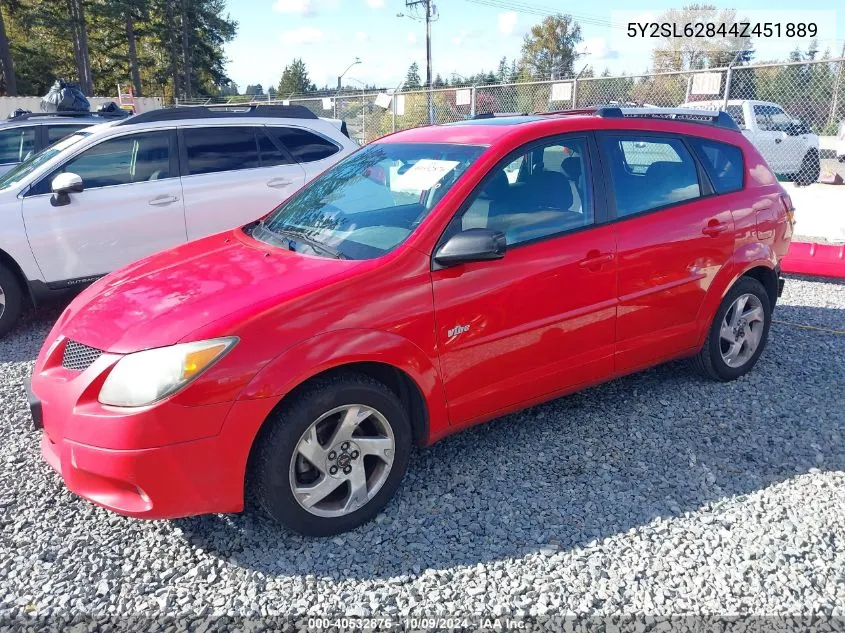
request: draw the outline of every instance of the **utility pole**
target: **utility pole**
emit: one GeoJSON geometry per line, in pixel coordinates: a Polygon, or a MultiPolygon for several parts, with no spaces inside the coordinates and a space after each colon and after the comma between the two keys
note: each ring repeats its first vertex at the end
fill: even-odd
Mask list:
{"type": "Polygon", "coordinates": [[[426,83],[429,117],[429,123],[434,124],[434,115],[431,88],[432,90],[432,67],[431,44],[431,22],[437,19],[437,10],[433,0],[406,0],[406,8],[413,10],[418,7],[422,6],[424,10],[424,18],[426,26],[426,83]]]}
{"type": "Polygon", "coordinates": [[[843,66],[845,66],[845,43],[844,41],[838,64],[838,68],[834,85],[834,90],[831,107],[828,124],[831,126],[835,124],[838,107],[840,85],[842,82],[843,70],[843,66]]]}

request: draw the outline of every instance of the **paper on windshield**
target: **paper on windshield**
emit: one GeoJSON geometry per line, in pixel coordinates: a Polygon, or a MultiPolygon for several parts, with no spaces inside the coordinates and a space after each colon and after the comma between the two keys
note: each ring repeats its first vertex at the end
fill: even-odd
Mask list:
{"type": "Polygon", "coordinates": [[[459,165],[459,161],[455,161],[432,159],[420,159],[403,174],[399,174],[392,179],[391,188],[396,191],[403,191],[418,192],[430,189],[435,185],[448,173],[459,165]]]}

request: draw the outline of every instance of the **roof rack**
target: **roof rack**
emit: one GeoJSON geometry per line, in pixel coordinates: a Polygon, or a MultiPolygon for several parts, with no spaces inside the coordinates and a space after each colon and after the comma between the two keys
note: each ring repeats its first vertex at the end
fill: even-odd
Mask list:
{"type": "Polygon", "coordinates": [[[469,120],[479,120],[503,117],[529,116],[529,113],[525,112],[509,112],[505,113],[495,112],[490,112],[486,113],[482,113],[473,115],[469,120]]]}
{"type": "Polygon", "coordinates": [[[59,111],[55,112],[33,112],[22,114],[12,117],[6,120],[13,121],[17,121],[37,118],[52,117],[68,118],[90,117],[113,118],[124,118],[126,115],[120,113],[114,114],[106,112],[86,111],[59,111]]]}
{"type": "Polygon", "coordinates": [[[724,111],[717,111],[700,109],[684,108],[622,108],[615,106],[603,106],[595,108],[595,115],[604,118],[633,118],[668,119],[692,123],[707,124],[735,131],[741,131],[732,117],[724,111]]]}
{"type": "Polygon", "coordinates": [[[284,106],[276,105],[221,104],[206,106],[185,106],[166,108],[144,112],[133,116],[117,124],[118,125],[177,120],[216,118],[257,117],[289,118],[298,119],[318,119],[315,114],[303,106],[297,105],[284,106]]]}

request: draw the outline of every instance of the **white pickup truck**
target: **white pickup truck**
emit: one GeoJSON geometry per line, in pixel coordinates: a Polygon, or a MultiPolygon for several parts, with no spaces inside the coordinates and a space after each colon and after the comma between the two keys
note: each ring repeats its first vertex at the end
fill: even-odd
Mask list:
{"type": "Polygon", "coordinates": [[[688,108],[725,109],[766,160],[773,171],[777,174],[800,185],[806,185],[816,181],[820,172],[819,138],[803,123],[787,114],[782,107],[777,104],[765,101],[728,99],[726,109],[723,100],[688,102],[679,107],[688,108]]]}

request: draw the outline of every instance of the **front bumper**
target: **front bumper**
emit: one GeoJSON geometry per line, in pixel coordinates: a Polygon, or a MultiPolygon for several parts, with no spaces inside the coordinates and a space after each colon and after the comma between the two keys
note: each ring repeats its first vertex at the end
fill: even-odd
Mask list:
{"type": "Polygon", "coordinates": [[[94,503],[121,514],[138,518],[159,519],[174,518],[216,512],[236,512],[242,510],[242,478],[239,486],[232,486],[236,476],[222,464],[218,440],[214,438],[150,449],[134,450],[116,450],[94,447],[67,440],[53,441],[45,431],[41,439],[41,454],[50,466],[60,474],[69,490],[94,503]]]}
{"type": "Polygon", "coordinates": [[[71,372],[60,367],[34,373],[27,391],[35,427],[42,431],[41,454],[50,466],[60,474],[69,490],[90,501],[123,515],[152,519],[167,519],[210,513],[240,512],[243,508],[244,480],[247,460],[255,434],[275,403],[268,399],[186,406],[169,399],[145,408],[120,408],[101,405],[96,400],[99,371],[95,365],[82,372],[71,372]]]}

